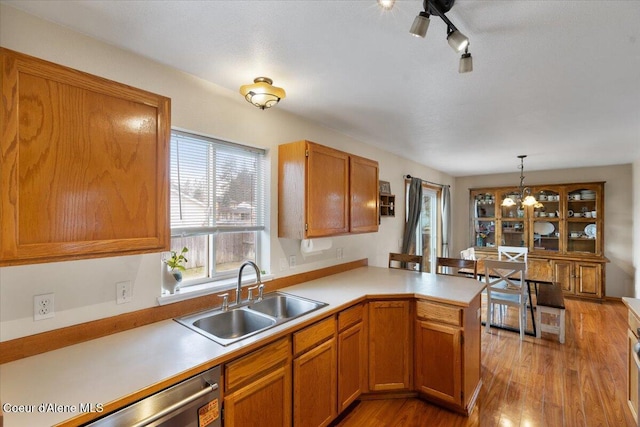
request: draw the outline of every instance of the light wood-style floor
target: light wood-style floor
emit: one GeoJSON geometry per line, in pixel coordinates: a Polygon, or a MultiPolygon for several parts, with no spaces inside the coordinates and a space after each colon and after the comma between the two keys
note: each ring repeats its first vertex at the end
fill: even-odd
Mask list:
{"type": "Polygon", "coordinates": [[[626,401],[627,356],[626,352],[627,308],[620,302],[609,301],[602,304],[572,299],[566,299],[566,344],[560,344],[555,335],[545,334],[539,339],[528,336],[521,342],[517,333],[492,328],[491,333],[482,332],[482,377],[483,385],[476,407],[469,418],[461,416],[416,399],[372,400],[360,402],[337,426],[344,427],[382,426],[386,427],[449,426],[567,426],[602,426],[619,427],[635,425],[626,401]]]}

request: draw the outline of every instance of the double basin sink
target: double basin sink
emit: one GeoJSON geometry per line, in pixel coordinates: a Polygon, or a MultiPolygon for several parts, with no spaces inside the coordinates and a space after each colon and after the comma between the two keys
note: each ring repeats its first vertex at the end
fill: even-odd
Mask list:
{"type": "Polygon", "coordinates": [[[327,305],[326,303],[315,301],[279,292],[266,294],[262,300],[231,308],[227,312],[219,309],[202,312],[180,318],[175,320],[185,326],[224,346],[231,344],[253,335],[311,312],[327,305]]]}

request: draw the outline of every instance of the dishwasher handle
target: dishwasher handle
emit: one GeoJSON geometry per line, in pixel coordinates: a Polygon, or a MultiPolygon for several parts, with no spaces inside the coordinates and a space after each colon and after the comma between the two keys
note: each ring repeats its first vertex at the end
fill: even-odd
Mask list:
{"type": "Polygon", "coordinates": [[[169,406],[161,411],[154,414],[140,421],[131,427],[143,427],[148,425],[192,402],[207,394],[212,392],[218,389],[219,387],[218,383],[211,384],[207,382],[207,387],[182,400],[177,402],[174,404],[169,406]]]}

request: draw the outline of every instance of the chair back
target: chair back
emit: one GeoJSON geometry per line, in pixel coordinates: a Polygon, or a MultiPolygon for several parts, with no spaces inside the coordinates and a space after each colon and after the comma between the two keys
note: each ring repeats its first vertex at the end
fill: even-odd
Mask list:
{"type": "Polygon", "coordinates": [[[406,269],[416,271],[416,267],[417,265],[417,271],[423,272],[423,257],[419,255],[406,254],[398,253],[389,253],[389,268],[406,269]]]}
{"type": "Polygon", "coordinates": [[[506,261],[512,261],[528,263],[527,262],[528,247],[504,246],[498,246],[498,254],[499,260],[503,260],[504,255],[506,261]]]}
{"type": "Polygon", "coordinates": [[[505,299],[511,302],[515,305],[526,303],[527,287],[525,280],[526,263],[522,262],[506,261],[484,260],[485,278],[485,282],[487,286],[487,292],[490,300],[501,300],[505,299]],[[508,294],[520,296],[521,298],[516,299],[507,297],[508,294]],[[497,293],[501,295],[492,295],[492,293],[497,293]]]}
{"type": "Polygon", "coordinates": [[[477,278],[477,261],[473,260],[454,258],[438,257],[436,264],[436,274],[453,275],[458,275],[473,278],[477,278]],[[461,269],[466,270],[461,272],[461,269]]]}
{"type": "Polygon", "coordinates": [[[475,252],[475,248],[474,247],[470,247],[466,249],[461,251],[460,252],[460,258],[467,260],[476,260],[475,252]]]}

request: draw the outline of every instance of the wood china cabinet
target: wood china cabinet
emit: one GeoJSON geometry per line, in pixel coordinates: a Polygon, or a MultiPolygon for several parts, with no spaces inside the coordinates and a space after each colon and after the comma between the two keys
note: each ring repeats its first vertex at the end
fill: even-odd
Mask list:
{"type": "Polygon", "coordinates": [[[2,133],[0,144],[0,237],[0,265],[8,265],[159,251],[168,249],[169,239],[168,200],[168,149],[170,130],[170,102],[168,98],[5,49],[0,48],[2,102],[0,106],[2,133]]]}
{"type": "Polygon", "coordinates": [[[367,159],[309,141],[303,140],[278,146],[278,208],[278,237],[297,239],[304,239],[353,233],[374,232],[378,230],[378,162],[367,159]]]}
{"type": "Polygon", "coordinates": [[[600,300],[605,297],[605,265],[608,261],[604,255],[604,182],[539,185],[530,188],[538,203],[534,206],[523,207],[519,204],[509,207],[500,206],[505,197],[517,195],[517,187],[482,188],[470,190],[471,242],[480,258],[495,258],[498,245],[529,247],[529,276],[543,280],[552,280],[560,283],[566,295],[600,300]]]}

